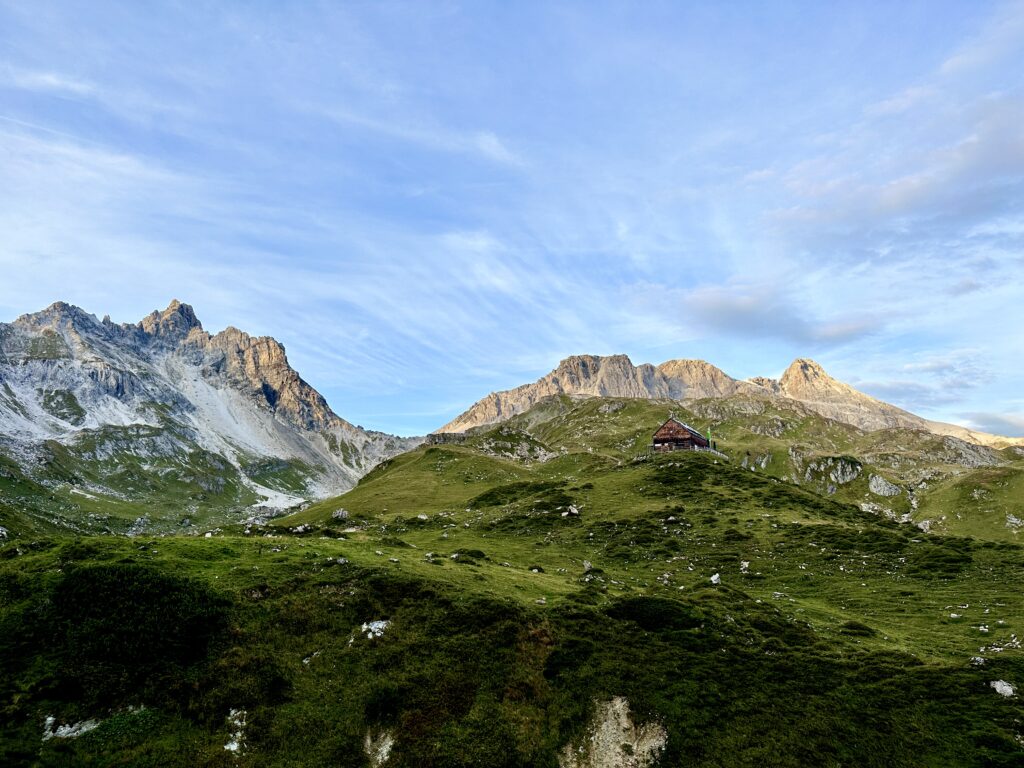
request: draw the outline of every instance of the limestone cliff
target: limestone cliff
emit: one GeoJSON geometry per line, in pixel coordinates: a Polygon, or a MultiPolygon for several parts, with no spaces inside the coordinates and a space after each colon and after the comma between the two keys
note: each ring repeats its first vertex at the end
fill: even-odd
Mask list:
{"type": "Polygon", "coordinates": [[[828,375],[818,363],[804,358],[795,360],[778,380],[764,377],[756,377],[745,381],[734,379],[715,366],[701,360],[670,360],[655,367],[648,364],[636,366],[625,355],[605,356],[575,356],[563,360],[556,369],[536,382],[486,396],[437,432],[462,432],[479,426],[496,423],[525,411],[543,398],[562,394],[577,397],[605,396],[609,397],[688,400],[742,396],[750,398],[783,398],[801,403],[804,407],[827,418],[869,431],[893,428],[913,429],[949,436],[980,445],[1000,447],[1024,443],[1023,439],[1002,437],[974,431],[955,425],[929,421],[897,407],[871,397],[828,375]]]}
{"type": "Polygon", "coordinates": [[[139,426],[168,433],[173,437],[154,441],[150,432],[138,453],[202,449],[240,467],[274,460],[296,460],[309,470],[307,496],[321,496],[346,490],[379,461],[416,445],[419,441],[363,430],[336,416],[323,397],[290,366],[283,345],[269,337],[255,337],[232,327],[213,335],[206,332],[190,306],[175,300],[164,311],[154,311],[137,323],[116,324],[62,302],[0,326],[0,445],[19,455],[50,440],[73,447],[87,439],[93,452],[107,450],[96,441],[116,441],[118,451],[132,451],[131,440],[116,431],[139,426]]]}
{"type": "Polygon", "coordinates": [[[460,432],[478,426],[500,421],[525,411],[542,399],[554,395],[650,398],[693,399],[759,393],[761,389],[752,383],[735,380],[713,365],[701,360],[672,360],[655,367],[649,364],[634,366],[626,355],[602,356],[583,355],[566,358],[553,371],[535,383],[488,395],[437,432],[460,432]]]}

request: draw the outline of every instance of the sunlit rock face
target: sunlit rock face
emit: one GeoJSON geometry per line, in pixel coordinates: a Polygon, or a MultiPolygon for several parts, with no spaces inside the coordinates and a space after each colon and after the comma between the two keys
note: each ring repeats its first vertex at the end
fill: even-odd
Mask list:
{"type": "MultiPolygon", "coordinates": [[[[487,395],[459,416],[440,428],[438,432],[462,432],[480,426],[499,422],[524,412],[541,400],[553,396],[667,399],[685,401],[738,398],[755,408],[758,402],[780,398],[802,404],[808,410],[830,419],[867,431],[895,428],[919,430],[952,437],[975,445],[1003,447],[1024,441],[976,432],[959,426],[930,421],[865,394],[832,377],[815,361],[801,358],[794,361],[779,379],[756,377],[746,380],[736,380],[710,363],[700,360],[670,360],[655,367],[649,364],[634,365],[626,355],[602,356],[581,355],[567,358],[554,370],[534,383],[487,395]]],[[[987,455],[982,461],[995,461],[996,457],[987,455]]]]}

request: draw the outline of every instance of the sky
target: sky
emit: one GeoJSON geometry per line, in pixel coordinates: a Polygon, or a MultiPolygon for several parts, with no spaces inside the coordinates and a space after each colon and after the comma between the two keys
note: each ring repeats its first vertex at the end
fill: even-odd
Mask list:
{"type": "Polygon", "coordinates": [[[738,378],[780,374],[795,357],[813,357],[838,379],[921,415],[1011,435],[1024,431],[1024,3],[956,2],[410,2],[0,2],[0,321],[62,301],[130,323],[176,298],[190,304],[211,333],[230,325],[283,342],[293,366],[351,422],[403,435],[434,430],[489,392],[533,381],[571,354],[628,354],[635,363],[702,357],[738,378]]]}

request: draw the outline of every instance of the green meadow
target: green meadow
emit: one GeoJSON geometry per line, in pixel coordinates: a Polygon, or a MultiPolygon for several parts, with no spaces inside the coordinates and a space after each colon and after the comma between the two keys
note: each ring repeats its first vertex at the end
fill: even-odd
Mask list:
{"type": "Polygon", "coordinates": [[[1019,635],[1024,627],[1024,551],[1004,523],[1001,504],[1020,508],[1020,461],[941,474],[946,462],[922,434],[895,435],[886,445],[936,476],[909,522],[860,507],[869,471],[881,472],[882,440],[805,414],[767,411],[742,415],[743,404],[699,403],[680,416],[703,430],[714,406],[714,437],[728,458],[706,453],[646,454],[648,437],[667,415],[665,403],[556,399],[500,426],[397,456],[369,473],[354,490],[262,525],[225,522],[209,535],[79,536],[42,529],[13,537],[0,549],[0,762],[6,765],[185,766],[374,766],[367,746],[386,734],[392,743],[386,766],[557,766],[565,745],[580,743],[599,702],[625,696],[636,724],[658,723],[668,735],[657,766],[1024,766],[1024,705],[991,684],[1024,685],[1019,635]],[[846,456],[863,468],[856,479],[829,494],[823,477],[794,476],[790,447],[808,462],[846,456]],[[43,738],[53,725],[97,722],[78,738],[43,738]],[[940,509],[947,522],[927,533],[914,523],[940,509]]]}

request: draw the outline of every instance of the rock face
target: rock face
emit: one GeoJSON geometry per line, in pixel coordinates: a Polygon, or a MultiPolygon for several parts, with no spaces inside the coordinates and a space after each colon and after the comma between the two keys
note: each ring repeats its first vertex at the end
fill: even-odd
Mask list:
{"type": "Polygon", "coordinates": [[[800,358],[794,361],[779,380],[760,378],[752,380],[773,393],[797,401],[826,418],[854,426],[867,432],[890,428],[912,429],[950,436],[979,445],[1007,445],[1021,440],[980,433],[958,426],[928,420],[865,394],[829,376],[819,364],[812,360],[800,358]]]}
{"type": "Polygon", "coordinates": [[[0,446],[17,455],[48,440],[75,447],[96,461],[124,452],[140,456],[186,455],[199,448],[237,467],[276,460],[297,460],[310,470],[303,496],[318,497],[346,490],[379,461],[415,446],[419,441],[363,430],[338,417],[319,394],[290,366],[283,346],[271,337],[253,337],[232,327],[213,335],[206,332],[190,306],[174,300],[164,311],[155,311],[136,324],[114,324],[107,317],[102,320],[64,302],[0,326],[0,446]]]}
{"type": "Polygon", "coordinates": [[[584,737],[579,743],[570,743],[562,751],[559,757],[560,768],[644,768],[654,765],[667,743],[667,733],[662,725],[653,722],[637,727],[630,716],[628,701],[622,697],[616,697],[606,702],[596,702],[596,711],[584,737]]]}
{"type": "Polygon", "coordinates": [[[605,356],[575,356],[563,360],[555,370],[534,383],[490,394],[437,431],[442,432],[463,432],[472,428],[502,421],[525,411],[544,398],[556,395],[688,400],[742,396],[748,401],[781,398],[800,403],[807,409],[825,417],[867,431],[895,428],[918,430],[952,437],[975,445],[1002,446],[1024,443],[1024,439],[1006,438],[973,431],[959,426],[930,421],[865,394],[829,376],[819,364],[810,359],[796,359],[779,380],[757,377],[744,381],[734,379],[713,365],[700,360],[670,360],[655,367],[649,364],[634,366],[626,355],[605,356]]]}
{"type": "Polygon", "coordinates": [[[750,382],[738,381],[709,363],[698,360],[672,360],[655,367],[649,364],[634,366],[626,355],[617,355],[604,357],[584,355],[567,358],[553,371],[535,383],[521,386],[511,390],[491,394],[475,404],[466,412],[441,428],[437,432],[461,432],[474,427],[498,422],[524,412],[544,398],[564,394],[572,396],[646,398],[695,399],[757,393],[761,389],[750,382]]]}

